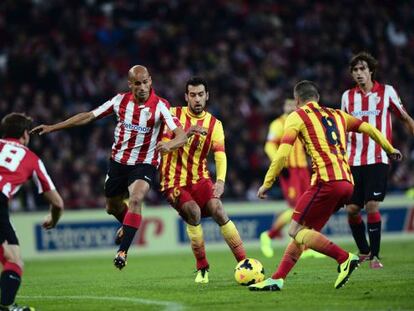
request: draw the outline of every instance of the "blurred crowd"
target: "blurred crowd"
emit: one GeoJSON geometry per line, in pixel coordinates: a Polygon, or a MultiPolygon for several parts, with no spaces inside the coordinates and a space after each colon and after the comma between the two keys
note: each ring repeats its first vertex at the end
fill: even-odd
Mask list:
{"type": "MultiPolygon", "coordinates": [[[[0,6],[0,116],[13,111],[25,112],[34,118],[36,124],[58,122],[78,112],[91,110],[116,94],[127,90],[127,71],[132,64],[147,65],[152,76],[154,89],[174,106],[184,105],[184,88],[186,80],[193,75],[200,75],[208,79],[210,90],[209,111],[224,122],[228,163],[225,199],[238,200],[253,200],[269,163],[263,150],[268,124],[280,114],[284,98],[292,96],[292,87],[300,79],[314,80],[321,89],[321,103],[339,108],[342,92],[353,85],[347,64],[353,53],[364,50],[372,53],[380,63],[378,81],[393,85],[398,91],[409,114],[414,117],[414,56],[414,2],[375,1],[365,0],[326,1],[286,0],[277,1],[219,0],[142,0],[138,1],[60,0],[2,0],[0,6]]],[[[115,123],[114,119],[110,117],[86,126],[33,138],[30,146],[44,161],[68,208],[104,207],[103,186],[115,123]]],[[[393,166],[389,184],[390,191],[400,191],[414,186],[414,140],[397,121],[394,125],[394,143],[406,156],[404,163],[393,166]]],[[[41,203],[35,194],[33,185],[28,184],[14,202],[15,208],[36,209],[41,203]]],[[[150,197],[151,204],[163,202],[158,193],[153,191],[150,197]]]]}

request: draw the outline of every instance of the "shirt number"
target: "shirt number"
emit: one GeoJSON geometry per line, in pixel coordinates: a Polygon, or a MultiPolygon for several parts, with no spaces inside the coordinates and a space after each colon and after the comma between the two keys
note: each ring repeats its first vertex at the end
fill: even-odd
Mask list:
{"type": "Polygon", "coordinates": [[[325,129],[325,133],[329,144],[332,145],[336,145],[338,144],[339,134],[336,124],[332,118],[325,116],[323,117],[322,118],[322,123],[325,129]]]}
{"type": "Polygon", "coordinates": [[[13,172],[15,172],[23,159],[26,153],[26,151],[22,148],[7,144],[6,143],[0,153],[0,166],[4,167],[13,172]]]}

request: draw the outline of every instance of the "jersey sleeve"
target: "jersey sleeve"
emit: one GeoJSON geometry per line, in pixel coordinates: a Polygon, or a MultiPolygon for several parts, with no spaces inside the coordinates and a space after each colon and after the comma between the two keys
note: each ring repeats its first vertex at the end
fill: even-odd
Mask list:
{"type": "Polygon", "coordinates": [[[34,168],[32,175],[32,177],[38,189],[38,194],[49,191],[54,190],[56,189],[54,184],[49,175],[42,161],[43,160],[38,159],[35,163],[34,168]]]}
{"type": "Polygon", "coordinates": [[[341,110],[347,112],[348,112],[348,92],[350,91],[347,91],[343,93],[341,100],[341,110]]]}
{"type": "Polygon", "coordinates": [[[114,97],[98,107],[93,110],[92,111],[93,115],[98,119],[103,118],[112,114],[113,112],[114,114],[114,106],[116,102],[121,101],[123,96],[122,94],[119,94],[114,97]]]}
{"type": "Polygon", "coordinates": [[[401,101],[401,100],[396,91],[392,86],[388,85],[386,86],[387,88],[389,93],[390,103],[390,108],[400,119],[405,109],[401,101]]]}
{"type": "Polygon", "coordinates": [[[225,150],[225,137],[223,127],[221,122],[217,120],[213,129],[212,138],[212,151],[214,152],[214,156],[216,167],[216,179],[219,180],[225,181],[227,166],[227,160],[225,150]]]}
{"type": "Polygon", "coordinates": [[[299,133],[304,125],[304,123],[297,112],[293,112],[287,117],[284,128],[284,133],[281,140],[280,144],[288,144],[293,145],[297,138],[299,134],[299,133]]]}
{"type": "Polygon", "coordinates": [[[161,102],[159,103],[160,109],[160,113],[162,121],[164,122],[171,131],[174,131],[180,124],[179,120],[169,111],[170,106],[168,102],[161,102]]]}
{"type": "Polygon", "coordinates": [[[225,152],[225,139],[223,127],[221,122],[217,120],[216,124],[214,126],[212,136],[212,151],[215,152],[225,152]]]}
{"type": "Polygon", "coordinates": [[[349,132],[358,132],[358,130],[363,121],[357,118],[356,118],[349,114],[343,111],[337,110],[335,110],[339,113],[340,113],[345,120],[346,126],[346,130],[349,132]]]}

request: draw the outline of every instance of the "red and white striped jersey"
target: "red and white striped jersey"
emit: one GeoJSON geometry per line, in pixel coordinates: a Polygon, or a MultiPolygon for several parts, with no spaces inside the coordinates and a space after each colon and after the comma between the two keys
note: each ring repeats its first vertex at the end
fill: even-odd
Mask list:
{"type": "Polygon", "coordinates": [[[169,111],[170,105],[167,100],[159,97],[151,90],[150,96],[144,104],[140,105],[136,102],[131,92],[117,95],[92,111],[96,118],[101,118],[115,113],[117,118],[117,124],[114,134],[114,141],[112,147],[111,158],[116,162],[127,165],[133,165],[141,163],[151,164],[158,167],[160,160],[159,152],[156,151],[156,145],[161,139],[165,124],[172,131],[177,128],[178,121],[169,111]]]}
{"type": "Polygon", "coordinates": [[[9,199],[20,189],[21,185],[31,178],[33,179],[40,193],[56,189],[43,163],[36,154],[20,143],[17,139],[9,138],[0,139],[0,191],[9,199]]]}
{"type": "MultiPolygon", "coordinates": [[[[392,142],[392,128],[391,111],[401,118],[401,113],[405,110],[397,93],[393,87],[389,85],[379,83],[374,80],[374,85],[371,91],[365,94],[362,91],[358,86],[343,92],[341,109],[357,118],[369,123],[381,131],[388,141],[392,142]]],[[[389,160],[386,154],[379,145],[367,135],[361,133],[349,132],[348,137],[347,150],[349,158],[349,164],[352,166],[358,166],[379,163],[389,164],[389,160]]]]}

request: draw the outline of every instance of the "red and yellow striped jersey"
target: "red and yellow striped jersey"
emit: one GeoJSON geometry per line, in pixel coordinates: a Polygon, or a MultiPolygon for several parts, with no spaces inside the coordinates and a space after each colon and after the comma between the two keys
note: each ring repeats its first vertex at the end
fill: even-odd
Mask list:
{"type": "MultiPolygon", "coordinates": [[[[188,107],[175,107],[170,110],[180,121],[185,131],[194,125],[199,125],[207,129],[207,134],[203,135],[197,134],[190,137],[185,145],[172,152],[163,155],[162,158],[160,173],[161,183],[161,191],[175,187],[180,187],[195,183],[201,179],[210,177],[207,167],[207,156],[211,149],[214,153],[216,162],[217,178],[224,181],[226,172],[225,143],[225,138],[222,123],[208,112],[204,112],[199,116],[193,115],[188,109],[188,107]]],[[[171,139],[172,132],[168,132],[164,134],[163,140],[171,139]]]]}
{"type": "MultiPolygon", "coordinates": [[[[284,114],[273,121],[270,125],[266,143],[265,146],[265,151],[271,161],[273,160],[275,156],[280,143],[283,136],[285,123],[287,118],[288,114],[284,114]]],[[[293,146],[293,149],[289,156],[287,160],[286,167],[289,168],[306,168],[308,165],[306,155],[303,144],[300,140],[296,140],[293,146]]]]}
{"type": "Polygon", "coordinates": [[[288,116],[285,125],[283,137],[276,155],[271,164],[266,174],[263,186],[268,189],[272,186],[273,182],[282,170],[295,141],[298,137],[305,145],[306,150],[312,159],[313,176],[311,182],[312,185],[319,181],[325,182],[339,180],[347,180],[353,183],[353,180],[346,152],[345,137],[346,131],[358,132],[367,134],[379,144],[389,154],[395,153],[395,149],[379,131],[379,130],[369,124],[358,119],[342,111],[319,106],[318,103],[311,101],[304,105],[288,116]]]}

